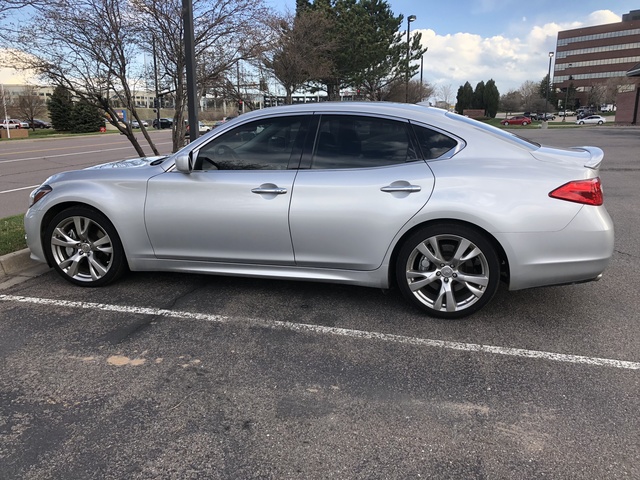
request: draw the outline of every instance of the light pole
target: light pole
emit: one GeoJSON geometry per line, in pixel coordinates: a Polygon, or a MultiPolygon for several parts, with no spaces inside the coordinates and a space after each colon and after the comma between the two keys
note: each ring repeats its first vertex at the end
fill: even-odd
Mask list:
{"type": "Polygon", "coordinates": [[[414,15],[409,15],[407,18],[407,64],[406,68],[407,68],[405,76],[405,103],[408,103],[408,98],[409,76],[409,68],[411,47],[410,44],[410,26],[411,22],[415,21],[417,17],[414,15]]]}
{"type": "MultiPolygon", "coordinates": [[[[564,113],[562,122],[566,122],[566,111],[567,111],[566,107],[568,102],[568,98],[570,86],[571,85],[572,77],[570,74],[568,78],[569,83],[566,88],[566,92],[564,104],[564,113]]],[[[571,69],[572,67],[572,63],[568,64],[568,68],[571,69]]]]}
{"type": "Polygon", "coordinates": [[[546,96],[545,113],[544,120],[547,121],[547,113],[548,109],[549,95],[551,84],[551,65],[552,59],[554,55],[554,52],[549,52],[549,59],[548,78],[548,82],[546,96]]]}

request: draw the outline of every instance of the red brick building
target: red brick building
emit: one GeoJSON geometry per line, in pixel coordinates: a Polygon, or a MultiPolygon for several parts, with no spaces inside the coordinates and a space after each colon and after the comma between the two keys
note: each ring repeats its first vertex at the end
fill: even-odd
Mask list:
{"type": "Polygon", "coordinates": [[[616,103],[618,110],[622,107],[624,111],[633,110],[633,106],[620,104],[620,100],[627,102],[636,97],[640,83],[638,68],[640,61],[640,9],[624,14],[621,22],[558,32],[553,83],[561,103],[564,99],[563,94],[571,84],[575,90],[576,105],[569,104],[567,108],[571,109],[577,105],[599,107],[596,103],[616,103]],[[618,98],[617,94],[627,94],[618,98]]]}

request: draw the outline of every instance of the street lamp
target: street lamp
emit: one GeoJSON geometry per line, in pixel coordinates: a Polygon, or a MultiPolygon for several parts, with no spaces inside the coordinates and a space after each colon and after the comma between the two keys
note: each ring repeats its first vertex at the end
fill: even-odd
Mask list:
{"type": "MultiPolygon", "coordinates": [[[[562,122],[566,122],[566,108],[568,101],[568,97],[569,91],[571,84],[572,79],[572,75],[569,75],[568,79],[569,83],[566,88],[566,92],[564,104],[564,113],[562,122]]],[[[572,63],[568,64],[568,68],[571,69],[572,67],[572,63]]]]}
{"type": "Polygon", "coordinates": [[[552,59],[554,55],[554,52],[549,52],[549,61],[548,78],[548,82],[546,95],[545,114],[544,120],[547,121],[547,113],[548,109],[549,95],[551,84],[551,65],[552,59]]]}
{"type": "Polygon", "coordinates": [[[411,50],[410,41],[410,26],[411,22],[415,21],[417,17],[414,15],[409,15],[407,18],[407,68],[405,76],[405,103],[408,103],[408,98],[409,76],[409,72],[410,54],[411,50]]]}

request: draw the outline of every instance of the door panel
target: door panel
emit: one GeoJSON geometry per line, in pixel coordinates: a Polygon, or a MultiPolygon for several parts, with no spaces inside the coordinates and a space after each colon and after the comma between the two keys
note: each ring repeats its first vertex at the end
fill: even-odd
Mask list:
{"type": "Polygon", "coordinates": [[[380,266],[393,238],[403,225],[425,205],[433,191],[434,179],[429,166],[423,160],[391,166],[366,169],[319,170],[302,170],[296,177],[290,212],[290,223],[296,263],[300,266],[325,267],[360,270],[372,270],[380,266]]]}
{"type": "Polygon", "coordinates": [[[156,255],[161,258],[247,263],[291,265],[294,259],[288,223],[288,211],[295,171],[289,170],[265,170],[213,171],[195,171],[188,175],[176,172],[169,172],[153,178],[149,181],[145,215],[147,230],[156,255]]]}

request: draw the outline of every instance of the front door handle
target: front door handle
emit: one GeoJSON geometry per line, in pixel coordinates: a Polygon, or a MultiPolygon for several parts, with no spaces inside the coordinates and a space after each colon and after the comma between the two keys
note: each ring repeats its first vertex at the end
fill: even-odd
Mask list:
{"type": "Polygon", "coordinates": [[[388,185],[390,186],[381,187],[381,191],[388,193],[401,192],[406,193],[421,192],[421,187],[417,185],[388,185]]]}

